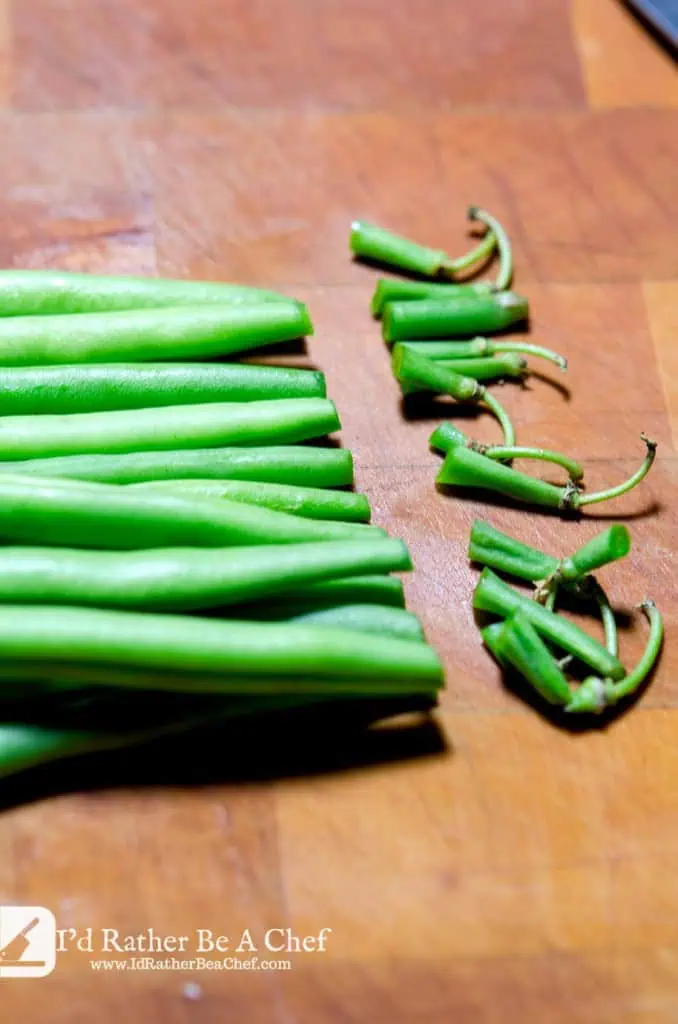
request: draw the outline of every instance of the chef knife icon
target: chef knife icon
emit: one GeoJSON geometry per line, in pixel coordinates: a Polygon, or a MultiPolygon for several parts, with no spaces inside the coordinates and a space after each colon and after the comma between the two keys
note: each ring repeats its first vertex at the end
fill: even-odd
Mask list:
{"type": "Polygon", "coordinates": [[[0,950],[0,968],[4,963],[7,967],[10,963],[14,966],[44,966],[44,962],[26,961],[21,962],[20,958],[28,948],[30,944],[30,940],[26,937],[30,931],[36,927],[40,922],[39,918],[35,917],[12,939],[0,950]]]}

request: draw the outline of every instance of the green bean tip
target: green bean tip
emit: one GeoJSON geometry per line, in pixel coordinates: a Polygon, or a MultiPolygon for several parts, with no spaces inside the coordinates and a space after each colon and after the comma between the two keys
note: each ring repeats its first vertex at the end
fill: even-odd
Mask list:
{"type": "Polygon", "coordinates": [[[572,694],[570,701],[564,708],[566,713],[591,714],[601,714],[607,706],[606,691],[605,683],[599,677],[587,677],[572,694]]]}

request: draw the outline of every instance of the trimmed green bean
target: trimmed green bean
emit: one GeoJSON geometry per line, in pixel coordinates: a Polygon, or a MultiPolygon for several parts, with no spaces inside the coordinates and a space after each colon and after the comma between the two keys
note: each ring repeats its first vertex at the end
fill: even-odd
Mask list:
{"type": "MultiPolygon", "coordinates": [[[[373,694],[404,693],[411,692],[399,686],[394,689],[369,682],[369,678],[348,674],[330,678],[316,674],[309,678],[269,673],[261,676],[208,671],[179,671],[123,665],[107,662],[23,659],[19,660],[3,660],[0,666],[0,693],[5,688],[13,705],[29,703],[40,694],[58,694],[63,704],[67,701],[95,704],[98,692],[101,700],[127,695],[129,700],[147,700],[151,696],[175,699],[183,694],[194,699],[223,698],[228,700],[265,699],[272,702],[277,696],[283,702],[295,695],[313,695],[326,700],[347,696],[370,698],[373,694]]],[[[229,626],[256,626],[263,624],[238,619],[222,620],[208,620],[184,616],[185,621],[213,621],[229,626]]],[[[345,635],[347,630],[337,630],[333,627],[307,627],[315,632],[327,633],[330,628],[345,635]]],[[[283,628],[294,623],[273,623],[274,628],[283,628]]],[[[365,643],[365,635],[353,630],[353,636],[361,636],[365,643]]],[[[133,704],[130,708],[132,719],[135,709],[133,704]]]]}
{"type": "Polygon", "coordinates": [[[449,422],[444,422],[433,431],[429,439],[430,447],[445,454],[453,447],[464,445],[495,461],[507,461],[515,459],[528,459],[548,462],[564,468],[572,482],[578,482],[583,478],[584,472],[582,466],[573,459],[561,453],[546,449],[507,444],[485,446],[472,441],[449,422]]]}
{"type": "Polygon", "coordinates": [[[229,355],[302,337],[313,332],[308,312],[302,304],[289,301],[247,305],[178,307],[160,310],[146,309],[115,312],[0,318],[0,366],[35,366],[39,365],[197,359],[229,355]]]}
{"type": "Polygon", "coordinates": [[[360,522],[368,522],[372,513],[366,495],[351,492],[247,481],[224,481],[209,479],[189,479],[184,480],[150,481],[130,485],[136,489],[170,493],[185,494],[189,496],[231,500],[262,506],[310,518],[360,522]]]}
{"type": "Polygon", "coordinates": [[[310,610],[303,612],[296,611],[294,615],[288,616],[281,610],[281,616],[272,616],[264,606],[259,606],[260,612],[256,617],[256,621],[288,621],[302,624],[355,630],[361,632],[389,635],[407,640],[420,641],[425,640],[422,625],[414,614],[402,608],[392,607],[375,604],[344,604],[331,607],[310,610]]]}
{"type": "Polygon", "coordinates": [[[564,372],[567,368],[567,359],[550,349],[518,340],[496,340],[478,336],[469,341],[452,340],[444,341],[411,341],[402,342],[419,354],[435,360],[451,360],[515,353],[543,358],[555,364],[564,372]]]}
{"type": "Polygon", "coordinates": [[[356,257],[394,266],[400,269],[426,276],[435,276],[442,271],[449,258],[444,251],[430,248],[413,242],[406,238],[364,221],[354,221],[351,225],[349,245],[351,251],[356,257]]]}
{"type": "Polygon", "coordinates": [[[467,446],[471,443],[469,438],[460,430],[448,421],[442,423],[434,429],[429,438],[429,445],[434,450],[445,454],[452,448],[460,445],[467,446]]]}
{"type": "Polygon", "coordinates": [[[334,607],[344,604],[375,604],[403,608],[405,604],[404,588],[402,582],[398,577],[385,575],[370,575],[366,576],[338,579],[296,588],[286,593],[284,601],[271,601],[259,602],[256,607],[262,609],[266,609],[266,614],[281,617],[285,614],[300,614],[326,607],[334,607]]]}
{"type": "Polygon", "coordinates": [[[89,274],[54,270],[1,270],[0,275],[0,316],[63,315],[206,304],[226,305],[232,303],[290,302],[288,298],[275,291],[229,283],[89,274]]]}
{"type": "Polygon", "coordinates": [[[499,531],[483,520],[475,520],[472,526],[468,551],[469,560],[530,581],[539,581],[548,577],[558,569],[558,560],[499,531]]]}
{"type": "Polygon", "coordinates": [[[527,371],[527,362],[525,358],[515,353],[508,353],[502,356],[461,359],[452,359],[438,360],[436,364],[450,369],[457,373],[471,377],[479,381],[490,381],[505,378],[523,378],[527,371]]]}
{"type": "Polygon", "coordinates": [[[230,545],[304,543],[323,540],[366,539],[385,534],[379,528],[360,524],[314,520],[269,509],[223,500],[189,498],[185,496],[145,492],[119,486],[70,480],[41,478],[0,473],[0,538],[31,544],[90,548],[129,549],[168,547],[220,547],[230,545]]]}
{"type": "Polygon", "coordinates": [[[382,320],[382,331],[385,342],[405,341],[429,338],[433,339],[458,336],[469,336],[502,331],[528,318],[528,301],[510,291],[485,295],[386,303],[382,320]]]}
{"type": "MultiPolygon", "coordinates": [[[[489,455],[469,448],[455,441],[453,434],[440,432],[435,438],[437,444],[450,444],[437,479],[439,484],[490,490],[519,501],[574,512],[587,505],[621,496],[629,491],[644,479],[652,465],[656,454],[656,443],[641,435],[646,444],[647,452],[642,464],[628,479],[621,484],[601,492],[583,494],[571,481],[564,487],[559,487],[527,475],[493,460],[489,455]]],[[[538,449],[521,451],[508,441],[506,447],[489,450],[506,458],[513,452],[524,456],[566,463],[558,454],[538,449]]]]}
{"type": "Polygon", "coordinates": [[[371,311],[376,318],[381,318],[386,303],[394,301],[413,301],[426,298],[454,298],[462,296],[485,294],[494,291],[493,285],[489,282],[442,283],[380,278],[377,283],[371,302],[371,311]]]}
{"type": "Polygon", "coordinates": [[[503,620],[492,623],[481,629],[481,636],[484,644],[489,651],[502,668],[506,668],[509,663],[503,652],[502,642],[502,638],[505,622],[503,620]]]}
{"type": "Polygon", "coordinates": [[[334,403],[327,399],[308,398],[236,403],[212,403],[65,415],[0,417],[0,457],[6,461],[80,454],[114,453],[216,446],[225,444],[246,445],[289,443],[327,435],[338,429],[340,423],[334,403]]]}
{"type": "Polygon", "coordinates": [[[392,356],[392,369],[405,395],[411,391],[430,390],[447,394],[460,401],[483,401],[498,420],[503,432],[505,445],[513,445],[515,441],[515,432],[511,421],[505,409],[494,395],[473,378],[456,373],[451,367],[444,366],[416,353],[406,345],[394,345],[392,356]]]}
{"type": "Polygon", "coordinates": [[[570,702],[571,693],[565,675],[532,623],[522,610],[518,610],[504,622],[503,629],[498,639],[498,648],[502,657],[514,667],[546,701],[554,705],[565,706],[570,702]]]}
{"type": "Polygon", "coordinates": [[[134,551],[113,551],[38,547],[0,546],[0,602],[87,605],[116,608],[172,610],[187,610],[243,603],[273,596],[310,584],[345,576],[407,570],[412,567],[406,547],[400,540],[377,537],[373,539],[225,548],[169,548],[134,551]]]}
{"type": "Polygon", "coordinates": [[[521,611],[542,636],[581,660],[603,675],[616,680],[623,678],[625,671],[619,660],[594,639],[574,624],[544,607],[530,598],[524,597],[507,585],[489,569],[484,568],[474,592],[473,601],[474,608],[507,618],[517,611],[521,611]]]}
{"type": "Polygon", "coordinates": [[[571,555],[560,562],[558,569],[559,576],[566,581],[574,581],[613,561],[623,558],[629,553],[631,545],[631,538],[628,528],[622,524],[614,524],[594,537],[571,555]]]}
{"type": "Polygon", "coordinates": [[[326,398],[325,377],[318,371],[237,363],[114,363],[107,364],[43,366],[39,367],[4,367],[0,376],[0,411],[3,416],[101,412],[106,411],[213,402],[246,402],[264,399],[326,398]]]}
{"type": "Polygon", "coordinates": [[[527,475],[494,461],[483,454],[461,445],[456,445],[448,450],[437,478],[438,483],[443,485],[491,490],[519,501],[541,505],[558,509],[563,507],[564,488],[527,475]]]}
{"type": "Polygon", "coordinates": [[[404,393],[424,391],[447,394],[459,401],[473,401],[482,396],[482,389],[474,379],[458,373],[449,367],[444,367],[439,363],[419,355],[405,345],[395,344],[392,350],[392,370],[404,393]]]}
{"type": "MultiPolygon", "coordinates": [[[[449,370],[459,375],[469,377],[478,381],[494,381],[506,378],[523,378],[527,371],[527,363],[523,356],[513,353],[497,357],[489,357],[430,360],[405,343],[404,347],[412,352],[419,358],[425,358],[435,366],[449,370]]],[[[407,382],[402,389],[406,394],[430,389],[421,384],[407,382]]],[[[394,347],[393,352],[403,343],[397,343],[394,347]]]]}
{"type": "Polygon", "coordinates": [[[172,689],[169,672],[205,673],[200,692],[246,692],[255,685],[294,692],[305,683],[331,694],[333,681],[354,677],[365,682],[365,690],[432,690],[442,685],[442,668],[437,654],[427,645],[388,637],[371,636],[369,643],[356,631],[315,626],[224,621],[186,616],[147,614],[72,607],[6,605],[0,617],[0,656],[4,660],[36,664],[61,661],[94,666],[101,664],[159,672],[158,688],[172,689]]]}
{"type": "Polygon", "coordinates": [[[485,522],[476,519],[472,527],[468,552],[469,559],[498,571],[537,583],[537,590],[534,596],[543,603],[548,610],[554,610],[557,590],[560,586],[594,599],[598,605],[605,631],[606,647],[611,654],[617,655],[617,629],[613,611],[606,595],[599,583],[589,575],[594,570],[625,556],[630,548],[630,537],[625,527],[619,525],[608,528],[579,549],[572,556],[558,560],[495,529],[485,522]]]}
{"type": "MultiPolygon", "coordinates": [[[[113,484],[124,484],[155,480],[200,478],[249,480],[294,485],[323,487],[341,487],[353,483],[353,459],[349,449],[296,446],[273,446],[269,447],[228,447],[137,452],[133,453],[80,455],[21,461],[21,474],[55,478],[59,477],[113,484]]],[[[17,473],[17,462],[0,462],[0,475],[5,472],[17,473]]]]}
{"type": "Polygon", "coordinates": [[[382,264],[390,265],[404,271],[430,277],[442,276],[453,277],[459,272],[465,271],[477,263],[486,260],[492,253],[496,245],[496,237],[492,231],[487,231],[481,241],[473,250],[461,257],[453,260],[443,251],[423,246],[408,239],[364,221],[354,221],[351,226],[349,245],[353,254],[359,258],[382,264]]]}

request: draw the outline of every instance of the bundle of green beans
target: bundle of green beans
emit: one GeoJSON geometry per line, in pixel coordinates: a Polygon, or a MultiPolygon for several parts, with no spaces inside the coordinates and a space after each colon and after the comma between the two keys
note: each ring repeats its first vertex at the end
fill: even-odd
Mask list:
{"type": "Polygon", "coordinates": [[[481,521],[476,521],[472,528],[469,549],[469,560],[484,566],[474,593],[473,604],[477,610],[499,617],[499,621],[480,630],[485,644],[502,666],[517,671],[545,701],[569,713],[595,714],[626,701],[640,690],[650,674],[659,654],[663,636],[663,624],[661,614],[652,600],[646,598],[639,606],[649,619],[650,631],[645,650],[637,664],[628,672],[619,660],[616,619],[606,594],[592,572],[627,555],[632,542],[626,526],[617,524],[597,535],[568,557],[557,559],[517,540],[481,521]],[[554,611],[558,590],[566,591],[572,597],[595,601],[600,611],[605,633],[605,643],[600,643],[571,621],[554,611]],[[536,583],[533,598],[525,596],[502,581],[493,570],[536,583]],[[583,665],[589,674],[575,687],[565,672],[573,662],[583,665]],[[555,651],[567,656],[558,660],[555,651]]]}
{"type": "Polygon", "coordinates": [[[223,722],[315,707],[352,708],[351,722],[435,706],[442,679],[441,665],[415,616],[405,610],[400,573],[412,568],[406,547],[369,523],[370,509],[366,496],[342,489],[354,481],[351,452],[299,443],[329,435],[341,426],[321,372],[200,359],[222,359],[313,333],[305,306],[274,292],[228,284],[110,277],[56,272],[6,271],[0,273],[0,395],[4,401],[0,430],[0,653],[0,777],[67,756],[123,747],[223,722]]]}

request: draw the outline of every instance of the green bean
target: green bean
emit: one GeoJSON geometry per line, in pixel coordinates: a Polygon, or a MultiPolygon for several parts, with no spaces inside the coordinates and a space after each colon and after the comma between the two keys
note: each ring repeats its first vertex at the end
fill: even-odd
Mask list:
{"type": "Polygon", "coordinates": [[[389,302],[385,307],[382,320],[382,333],[386,342],[471,336],[502,331],[528,318],[528,301],[512,292],[502,292],[473,296],[462,296],[446,299],[424,299],[415,301],[389,302]]]}
{"type": "Polygon", "coordinates": [[[352,253],[360,258],[396,267],[402,270],[430,277],[443,276],[452,277],[461,271],[465,271],[474,264],[486,260],[492,253],[496,245],[496,237],[492,231],[487,231],[480,243],[469,253],[455,260],[450,259],[446,252],[423,246],[404,237],[364,221],[354,221],[351,225],[349,244],[352,253]]]}
{"type": "Polygon", "coordinates": [[[236,548],[168,548],[126,552],[40,547],[0,546],[0,602],[95,605],[99,607],[182,610],[247,602],[269,597],[303,585],[345,576],[406,570],[412,566],[405,545],[399,540],[378,537],[370,540],[354,540],[236,548]]]}
{"type": "MultiPolygon", "coordinates": [[[[323,487],[340,487],[353,482],[353,461],[351,452],[346,449],[294,446],[266,447],[230,447],[136,452],[132,453],[83,455],[27,460],[21,462],[21,474],[55,478],[60,477],[114,484],[124,484],[155,480],[198,478],[237,479],[296,485],[323,487]]],[[[17,462],[0,462],[0,472],[17,473],[17,462]]]]}
{"type": "Polygon", "coordinates": [[[501,532],[482,520],[475,520],[472,526],[468,551],[469,560],[530,581],[537,581],[545,579],[558,570],[558,560],[501,532]]]}
{"type": "Polygon", "coordinates": [[[459,374],[468,376],[480,381],[498,380],[504,378],[524,378],[527,370],[527,362],[525,358],[515,353],[509,353],[501,356],[461,359],[437,360],[434,364],[450,369],[459,374]]]}
{"type": "MultiPolygon", "coordinates": [[[[287,592],[282,600],[276,599],[259,602],[255,607],[250,606],[253,618],[265,617],[282,618],[286,615],[302,614],[328,607],[337,607],[343,604],[375,604],[401,608],[405,607],[405,599],[402,581],[398,577],[385,575],[369,575],[365,576],[330,580],[326,582],[297,587],[287,592]]],[[[250,611],[240,610],[243,617],[250,617],[250,611]]]]}
{"type": "Polygon", "coordinates": [[[424,298],[455,298],[459,296],[485,294],[494,290],[493,285],[489,282],[457,283],[453,284],[445,283],[434,283],[427,281],[404,280],[380,278],[377,283],[371,302],[371,311],[376,318],[380,318],[387,303],[393,301],[413,301],[424,298]]]}
{"type": "Polygon", "coordinates": [[[369,643],[356,631],[315,626],[224,621],[186,616],[149,614],[73,607],[6,605],[0,617],[0,657],[4,661],[39,663],[64,662],[94,666],[103,664],[159,672],[158,688],[172,689],[170,672],[204,673],[201,692],[248,692],[257,685],[275,692],[294,692],[303,686],[332,693],[332,682],[354,677],[364,683],[366,691],[432,690],[442,685],[442,669],[437,654],[425,644],[390,637],[371,636],[369,643]]]}
{"type": "Polygon", "coordinates": [[[421,624],[416,616],[405,609],[374,604],[345,604],[320,609],[316,609],[288,616],[283,613],[280,617],[268,614],[265,606],[259,605],[260,614],[256,615],[256,621],[277,621],[281,623],[285,621],[334,628],[352,629],[361,632],[389,635],[406,640],[424,641],[424,634],[421,624]]]}
{"type": "Polygon", "coordinates": [[[631,546],[631,538],[628,528],[622,524],[614,524],[594,537],[571,555],[560,562],[557,570],[560,577],[566,581],[575,581],[609,563],[625,557],[629,553],[631,546]]]}
{"type": "Polygon", "coordinates": [[[610,654],[604,647],[573,623],[550,611],[530,598],[524,597],[502,581],[490,569],[484,568],[474,592],[473,601],[474,608],[507,618],[520,610],[542,636],[581,660],[602,674],[617,680],[624,676],[624,668],[616,657],[610,654]]]}
{"type": "Polygon", "coordinates": [[[484,644],[501,667],[505,669],[509,664],[503,650],[502,640],[505,623],[503,620],[492,623],[481,629],[481,636],[484,644]]]}
{"type": "Polygon", "coordinates": [[[324,375],[320,372],[281,367],[226,363],[114,363],[106,364],[46,366],[42,367],[5,367],[0,374],[0,411],[2,415],[39,415],[59,413],[83,413],[212,402],[243,402],[263,399],[324,398],[326,394],[324,375]]]}
{"type": "Polygon", "coordinates": [[[252,303],[290,301],[279,293],[258,288],[229,283],[102,275],[52,270],[2,270],[0,274],[0,316],[60,315],[206,304],[252,303]]]}
{"type": "Polygon", "coordinates": [[[255,305],[199,306],[51,316],[29,316],[0,319],[0,365],[11,366],[87,363],[101,363],[202,358],[223,356],[293,339],[312,333],[312,328],[306,307],[292,301],[261,303],[255,305]]]}
{"type": "Polygon", "coordinates": [[[306,519],[299,516],[225,500],[195,499],[177,495],[142,493],[129,488],[97,483],[6,474],[0,474],[0,538],[33,544],[90,548],[131,549],[186,546],[219,547],[230,545],[304,543],[316,540],[365,539],[384,535],[384,531],[372,526],[306,519]]]}
{"type": "Polygon", "coordinates": [[[474,443],[460,430],[451,423],[447,421],[438,425],[429,437],[429,445],[434,450],[445,454],[452,448],[460,445],[465,446],[469,446],[474,443]]]}
{"type": "MultiPolygon", "coordinates": [[[[567,465],[569,461],[555,453],[537,449],[521,449],[508,440],[505,446],[486,450],[488,454],[463,446],[451,431],[439,431],[431,441],[438,445],[449,445],[437,480],[439,484],[482,489],[496,492],[522,502],[554,508],[563,511],[575,512],[588,505],[615,498],[627,493],[641,482],[650,470],[656,455],[656,443],[641,434],[646,446],[646,455],[640,467],[623,483],[599,492],[583,494],[571,480],[565,487],[559,487],[515,470],[492,460],[490,453],[504,457],[532,457],[567,465]]],[[[579,469],[578,464],[572,463],[570,471],[579,469]]],[[[486,404],[491,396],[485,396],[486,404]]]]}
{"type": "Polygon", "coordinates": [[[553,363],[563,371],[567,370],[567,360],[559,354],[542,346],[531,344],[518,339],[505,340],[496,340],[483,337],[477,337],[467,341],[461,341],[456,339],[444,341],[420,341],[402,342],[419,354],[435,360],[451,360],[515,353],[542,358],[553,363]]]}
{"type": "Polygon", "coordinates": [[[407,346],[399,343],[392,348],[392,370],[404,394],[420,391],[430,391],[447,394],[459,401],[474,401],[482,397],[483,390],[475,380],[457,372],[415,352],[407,346]]]}
{"type": "MultiPolygon", "coordinates": [[[[209,696],[233,699],[267,699],[273,703],[277,697],[283,702],[294,696],[313,696],[327,701],[343,696],[367,699],[392,695],[434,694],[441,684],[421,679],[417,668],[413,683],[406,678],[395,682],[385,679],[385,671],[371,669],[367,676],[349,672],[334,674],[316,672],[276,674],[272,672],[244,674],[203,670],[198,671],[172,670],[122,665],[116,663],[63,660],[10,660],[1,662],[0,680],[7,679],[12,705],[31,703],[38,695],[52,694],[64,701],[90,701],[97,689],[106,700],[117,692],[120,699],[126,693],[129,699],[162,695],[167,698],[188,695],[198,699],[209,696]]],[[[231,628],[245,626],[256,629],[303,630],[314,635],[313,642],[317,646],[331,634],[345,639],[350,637],[354,648],[367,642],[366,632],[331,626],[306,626],[295,622],[275,623],[248,622],[237,619],[227,621],[174,616],[187,622],[214,624],[231,628]]],[[[428,647],[419,640],[403,639],[389,634],[383,638],[371,636],[369,640],[394,641],[407,646],[428,647]]]]}
{"type": "Polygon", "coordinates": [[[542,480],[535,478],[493,461],[485,455],[462,445],[455,445],[448,450],[436,482],[447,486],[468,487],[495,491],[515,500],[560,509],[563,505],[565,489],[542,480]]]}
{"type": "Polygon", "coordinates": [[[502,661],[508,661],[530,684],[545,700],[554,705],[565,706],[570,702],[571,694],[566,678],[552,654],[531,622],[522,611],[518,610],[505,621],[497,646],[502,661]]]}
{"type": "Polygon", "coordinates": [[[236,403],[213,403],[66,415],[0,417],[0,459],[15,460],[76,454],[128,452],[214,446],[225,444],[246,445],[288,443],[326,435],[339,428],[340,424],[334,403],[327,399],[305,398],[236,403]]]}
{"type": "MultiPolygon", "coordinates": [[[[208,698],[201,708],[187,714],[180,709],[168,720],[144,727],[121,731],[108,729],[66,729],[18,723],[0,725],[0,778],[5,778],[36,766],[71,757],[132,747],[241,719],[300,710],[327,703],[325,695],[320,692],[288,695],[229,698],[215,706],[213,698],[208,698]]],[[[373,721],[410,711],[429,710],[436,702],[435,691],[422,692],[412,696],[405,694],[367,699],[361,696],[359,700],[339,694],[340,701],[332,701],[332,707],[358,716],[359,720],[373,721]]]]}
{"type": "Polygon", "coordinates": [[[503,406],[488,390],[472,377],[462,375],[453,369],[454,363],[445,366],[417,353],[406,345],[398,344],[393,347],[392,358],[392,368],[404,394],[414,391],[430,390],[439,393],[445,393],[459,401],[483,401],[496,417],[501,427],[504,437],[504,445],[511,446],[515,444],[515,433],[512,422],[503,406]]]}
{"type": "Polygon", "coordinates": [[[507,461],[520,458],[548,462],[566,469],[571,482],[580,482],[584,474],[583,467],[569,456],[548,449],[529,447],[514,444],[508,445],[481,445],[472,441],[450,423],[444,422],[437,427],[430,436],[429,443],[432,448],[445,454],[452,448],[462,445],[494,461],[507,461]]]}
{"type": "Polygon", "coordinates": [[[138,490],[182,494],[189,496],[231,500],[262,506],[310,518],[363,522],[369,521],[371,512],[369,503],[365,495],[351,492],[247,481],[229,481],[190,479],[183,480],[151,481],[130,485],[138,490]]]}

